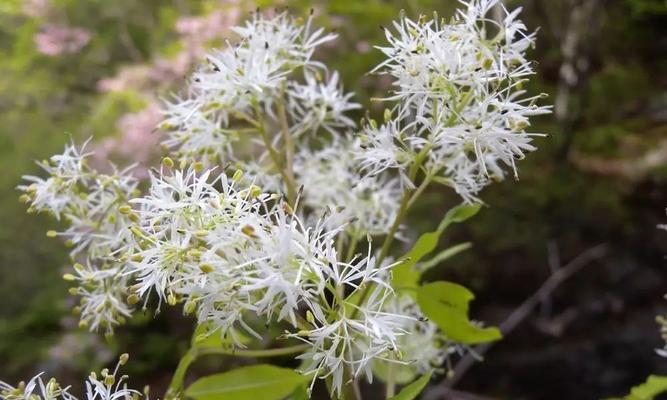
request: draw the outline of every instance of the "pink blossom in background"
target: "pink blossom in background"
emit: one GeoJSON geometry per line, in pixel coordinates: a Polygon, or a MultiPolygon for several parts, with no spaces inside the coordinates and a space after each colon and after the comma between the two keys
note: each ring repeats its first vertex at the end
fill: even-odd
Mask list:
{"type": "Polygon", "coordinates": [[[184,77],[192,66],[200,61],[206,50],[207,44],[216,39],[221,39],[228,32],[230,27],[237,23],[241,15],[241,9],[234,6],[230,7],[234,2],[227,1],[220,5],[223,9],[216,10],[206,15],[183,17],[177,20],[175,28],[183,45],[183,50],[172,58],[157,57],[148,64],[132,65],[122,68],[115,76],[103,79],[98,82],[98,90],[106,92],[130,90],[152,92],[157,88],[172,86],[184,77]]]}
{"type": "Polygon", "coordinates": [[[159,106],[155,104],[152,104],[140,112],[124,115],[117,123],[118,130],[121,132],[121,139],[118,150],[121,155],[130,155],[140,163],[146,163],[159,145],[162,136],[156,130],[156,126],[160,123],[162,116],[159,106]]]}
{"type": "Polygon", "coordinates": [[[360,41],[356,43],[356,50],[360,53],[364,54],[369,52],[371,48],[370,44],[366,41],[360,41]]]}
{"type": "Polygon", "coordinates": [[[138,164],[132,173],[139,178],[148,178],[148,166],[152,160],[159,152],[162,135],[155,129],[162,118],[159,106],[154,103],[139,112],[123,115],[117,122],[117,129],[121,136],[109,137],[94,146],[94,163],[103,169],[109,158],[117,156],[130,158],[138,164]]]}
{"type": "Polygon", "coordinates": [[[100,80],[97,84],[97,89],[102,92],[117,92],[129,90],[149,93],[157,91],[161,88],[170,88],[175,82],[184,77],[190,68],[194,60],[188,53],[183,52],[170,59],[164,58],[157,58],[150,64],[129,65],[124,67],[114,76],[100,80]]]}
{"type": "Polygon", "coordinates": [[[229,8],[222,10],[216,10],[204,16],[186,17],[180,18],[176,23],[176,30],[181,36],[185,44],[191,46],[190,50],[199,53],[203,51],[203,46],[210,41],[223,36],[227,31],[229,27],[237,23],[240,16],[240,9],[235,7],[229,8]]]}
{"type": "Polygon", "coordinates": [[[65,54],[71,54],[76,53],[82,49],[90,40],[91,36],[90,32],[82,28],[62,26],[47,24],[41,27],[41,32],[35,35],[34,40],[40,53],[50,56],[57,56],[65,54]]]}
{"type": "Polygon", "coordinates": [[[146,63],[129,65],[121,68],[115,76],[100,80],[96,86],[100,92],[136,91],[145,98],[149,105],[143,111],[123,115],[117,122],[116,128],[121,134],[106,139],[96,145],[94,160],[98,167],[104,168],[109,158],[124,157],[136,160],[139,164],[134,171],[135,176],[145,179],[148,175],[147,166],[153,157],[159,154],[162,135],[154,129],[162,121],[161,107],[157,99],[151,94],[162,89],[171,90],[180,83],[195,64],[200,62],[205,53],[210,42],[224,37],[229,32],[229,28],[237,24],[241,16],[241,9],[235,1],[223,0],[220,5],[220,9],[213,11],[206,15],[182,17],[174,25],[184,49],[173,57],[168,58],[159,56],[146,63]]]}

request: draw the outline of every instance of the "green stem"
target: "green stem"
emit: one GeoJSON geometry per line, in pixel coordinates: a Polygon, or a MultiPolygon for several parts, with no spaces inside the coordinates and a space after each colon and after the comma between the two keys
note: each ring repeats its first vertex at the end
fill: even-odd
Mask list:
{"type": "MultiPolygon", "coordinates": [[[[421,190],[417,190],[416,197],[412,195],[412,190],[406,190],[403,195],[397,214],[391,227],[386,237],[377,260],[377,264],[380,265],[380,264],[388,254],[398,229],[403,219],[407,213],[411,205],[411,199],[415,201],[428,185],[428,182],[421,190]]],[[[412,182],[416,177],[420,167],[428,153],[430,146],[426,145],[418,154],[415,158],[415,162],[411,167],[409,171],[409,178],[412,182]]],[[[357,305],[362,305],[366,299],[370,292],[372,285],[368,285],[364,290],[357,305]]],[[[356,307],[352,312],[351,318],[355,317],[358,310],[356,307]]]]}
{"type": "Polygon", "coordinates": [[[281,161],[281,157],[275,149],[267,132],[265,123],[258,105],[256,105],[255,110],[259,124],[257,128],[272,161],[277,170],[279,171],[287,187],[287,193],[289,204],[294,204],[295,195],[293,185],[289,175],[286,172],[281,161]]]}
{"type": "Polygon", "coordinates": [[[236,349],[229,350],[229,349],[214,347],[206,348],[202,348],[197,351],[197,355],[209,355],[214,354],[235,356],[239,357],[258,358],[274,357],[299,353],[309,348],[311,346],[307,344],[300,344],[287,347],[260,350],[236,349]]]}
{"type": "Polygon", "coordinates": [[[392,398],[395,394],[395,364],[389,361],[388,366],[387,376],[386,389],[386,399],[388,399],[392,398]]]}
{"type": "Polygon", "coordinates": [[[408,202],[408,209],[411,208],[431,182],[434,176],[434,174],[429,173],[422,182],[415,192],[413,193],[408,202]]]}
{"type": "Polygon", "coordinates": [[[195,349],[191,347],[185,354],[181,359],[175,371],[170,384],[168,388],[166,398],[172,398],[176,397],[183,387],[184,378],[187,371],[192,363],[196,360],[197,356],[195,349]]]}
{"type": "Polygon", "coordinates": [[[390,229],[386,237],[378,257],[378,264],[387,256],[396,233],[404,217],[407,212],[410,196],[411,190],[406,190],[402,197],[398,212],[390,229]]]}
{"type": "Polygon", "coordinates": [[[295,178],[293,169],[294,149],[294,143],[292,135],[290,134],[284,102],[284,95],[277,104],[278,110],[278,116],[285,144],[285,174],[287,178],[286,182],[288,194],[288,198],[290,205],[295,206],[296,198],[295,178]]]}
{"type": "Polygon", "coordinates": [[[351,235],[350,239],[350,243],[345,258],[346,262],[350,262],[358,245],[359,239],[356,231],[351,235]]]}
{"type": "MultiPolygon", "coordinates": [[[[392,243],[395,238],[395,235],[410,206],[410,197],[412,193],[412,190],[406,190],[401,201],[401,205],[399,206],[399,210],[393,224],[383,244],[378,260],[378,265],[387,256],[392,243]]],[[[417,155],[414,162],[409,171],[408,177],[410,181],[414,181],[420,168],[428,153],[430,146],[426,144],[417,155]]],[[[426,188],[424,187],[421,191],[422,191],[426,188]]]]}

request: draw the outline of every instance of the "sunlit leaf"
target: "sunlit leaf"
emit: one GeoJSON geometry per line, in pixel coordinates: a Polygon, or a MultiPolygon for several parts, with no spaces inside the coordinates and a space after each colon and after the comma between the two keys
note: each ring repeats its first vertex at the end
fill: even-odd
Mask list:
{"type": "Polygon", "coordinates": [[[632,388],[629,394],[624,397],[608,399],[606,400],[652,400],[659,395],[667,392],[667,376],[650,375],[645,382],[632,388]]]}
{"type": "Polygon", "coordinates": [[[282,368],[270,365],[256,365],[254,366],[244,367],[227,372],[204,377],[196,381],[186,389],[185,395],[196,400],[280,400],[293,393],[295,389],[309,379],[291,369],[282,368]]]}
{"type": "Polygon", "coordinates": [[[473,293],[463,286],[449,282],[440,281],[428,284],[417,289],[417,301],[423,313],[437,325],[447,337],[457,342],[465,344],[478,344],[502,339],[502,333],[495,327],[482,328],[475,325],[468,318],[469,303],[474,297],[473,293]]]}

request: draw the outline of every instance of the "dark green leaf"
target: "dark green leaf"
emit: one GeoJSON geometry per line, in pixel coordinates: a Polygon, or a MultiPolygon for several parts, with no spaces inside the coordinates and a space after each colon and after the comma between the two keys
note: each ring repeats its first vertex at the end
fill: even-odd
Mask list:
{"type": "Polygon", "coordinates": [[[291,369],[281,368],[270,365],[257,365],[236,369],[231,371],[202,378],[196,381],[186,389],[185,395],[196,400],[280,400],[286,397],[295,390],[295,388],[309,379],[308,377],[301,375],[291,369]]]}
{"type": "Polygon", "coordinates": [[[414,382],[404,388],[395,396],[389,400],[413,400],[421,393],[428,383],[432,375],[432,370],[427,373],[414,382]]]}

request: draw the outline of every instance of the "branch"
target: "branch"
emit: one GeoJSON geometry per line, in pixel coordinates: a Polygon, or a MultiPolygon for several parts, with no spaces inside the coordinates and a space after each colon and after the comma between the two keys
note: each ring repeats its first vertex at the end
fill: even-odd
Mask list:
{"type": "MultiPolygon", "coordinates": [[[[562,284],[585,266],[607,254],[607,244],[600,244],[585,251],[561,268],[552,273],[549,277],[533,295],[528,298],[505,319],[498,327],[504,336],[508,335],[522,322],[528,317],[533,310],[542,300],[546,298],[562,284]]],[[[459,382],[467,371],[473,366],[476,358],[483,356],[493,346],[493,342],[475,347],[473,357],[472,352],[467,354],[454,366],[452,378],[446,380],[438,387],[433,388],[426,394],[425,399],[436,399],[451,393],[451,388],[459,382]]]]}

